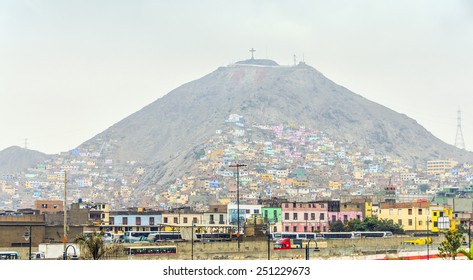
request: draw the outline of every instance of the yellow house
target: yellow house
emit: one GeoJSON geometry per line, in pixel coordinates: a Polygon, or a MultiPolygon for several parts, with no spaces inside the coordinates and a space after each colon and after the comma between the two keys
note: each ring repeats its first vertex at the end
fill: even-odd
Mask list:
{"type": "Polygon", "coordinates": [[[294,182],[293,180],[292,186],[297,187],[307,187],[309,186],[309,182],[307,181],[301,181],[295,180],[294,182]]]}
{"type": "Polygon", "coordinates": [[[372,217],[373,206],[372,201],[366,201],[365,204],[365,214],[364,212],[365,217],[372,217]]]}
{"type": "MultiPolygon", "coordinates": [[[[431,223],[430,226],[432,232],[444,232],[450,230],[457,230],[457,222],[453,218],[453,211],[450,207],[438,205],[439,206],[431,206],[431,215],[430,219],[431,223]]],[[[458,223],[459,225],[459,220],[458,223]]]]}
{"type": "Polygon", "coordinates": [[[271,181],[272,179],[272,175],[270,174],[261,174],[261,179],[264,181],[271,181]]]}
{"type": "Polygon", "coordinates": [[[332,190],[340,190],[341,188],[341,183],[339,182],[333,181],[329,181],[329,188],[332,190]]]}
{"type": "Polygon", "coordinates": [[[394,223],[400,225],[406,231],[428,231],[432,230],[431,226],[427,223],[431,216],[429,212],[430,210],[430,206],[429,202],[425,201],[419,201],[415,202],[393,203],[381,203],[378,213],[378,218],[383,219],[393,220],[394,223]]]}

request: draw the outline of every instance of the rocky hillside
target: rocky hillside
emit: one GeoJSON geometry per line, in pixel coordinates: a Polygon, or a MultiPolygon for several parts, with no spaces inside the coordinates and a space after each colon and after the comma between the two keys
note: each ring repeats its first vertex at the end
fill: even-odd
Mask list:
{"type": "Polygon", "coordinates": [[[51,157],[46,154],[36,151],[25,149],[17,146],[13,146],[0,151],[0,174],[6,174],[18,172],[30,167],[34,167],[36,164],[41,163],[51,157]]]}
{"type": "Polygon", "coordinates": [[[246,122],[272,125],[290,122],[325,131],[330,134],[361,146],[371,147],[402,159],[411,164],[423,164],[428,160],[451,158],[461,162],[473,160],[473,153],[460,150],[439,140],[414,120],[404,115],[364,98],[333,82],[312,67],[302,63],[296,66],[280,66],[271,60],[248,60],[220,68],[201,78],[181,86],[137,112],[122,120],[78,148],[106,143],[112,147],[109,157],[117,161],[133,161],[145,162],[153,166],[144,184],[163,184],[184,174],[194,160],[193,154],[201,144],[223,126],[230,114],[237,114],[243,116],[246,122]]]}

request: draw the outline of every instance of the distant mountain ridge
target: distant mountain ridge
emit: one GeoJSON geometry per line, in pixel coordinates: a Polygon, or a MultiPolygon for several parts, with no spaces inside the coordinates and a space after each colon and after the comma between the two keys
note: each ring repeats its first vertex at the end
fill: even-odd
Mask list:
{"type": "Polygon", "coordinates": [[[225,119],[232,114],[244,116],[246,122],[270,125],[291,122],[325,131],[330,134],[361,146],[372,147],[412,164],[423,164],[428,160],[452,158],[460,162],[473,161],[473,153],[459,149],[443,142],[434,136],[413,119],[367,99],[333,82],[311,66],[301,63],[296,66],[280,66],[272,60],[247,60],[219,68],[208,75],[179,87],[82,144],[78,149],[84,149],[89,145],[103,145],[107,142],[112,151],[108,156],[117,162],[134,161],[143,162],[153,167],[148,173],[145,183],[161,185],[183,175],[195,160],[192,154],[217,130],[223,127],[225,119]]]}
{"type": "Polygon", "coordinates": [[[17,146],[13,146],[0,151],[0,174],[6,174],[19,172],[27,168],[34,167],[36,164],[41,163],[50,158],[52,156],[36,151],[30,150],[17,146]]]}

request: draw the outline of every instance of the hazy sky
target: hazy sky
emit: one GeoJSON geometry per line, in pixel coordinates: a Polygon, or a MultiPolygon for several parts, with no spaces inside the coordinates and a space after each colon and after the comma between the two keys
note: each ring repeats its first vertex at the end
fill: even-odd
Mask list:
{"type": "Polygon", "coordinates": [[[99,1],[45,1],[0,0],[0,150],[15,145],[24,147],[27,138],[27,148],[48,153],[57,153],[72,149],[181,85],[201,77],[218,68],[250,57],[249,49],[256,48],[255,58],[270,58],[283,65],[293,64],[293,55],[317,69],[330,79],[354,92],[412,118],[445,142],[454,145],[457,128],[457,109],[462,110],[462,129],[466,148],[473,151],[473,33],[473,1],[377,1],[274,1],[205,1],[99,1]]]}

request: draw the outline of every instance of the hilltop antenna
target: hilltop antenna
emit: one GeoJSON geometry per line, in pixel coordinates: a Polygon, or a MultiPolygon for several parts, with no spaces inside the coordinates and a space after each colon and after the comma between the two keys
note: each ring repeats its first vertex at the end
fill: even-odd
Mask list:
{"type": "Polygon", "coordinates": [[[457,112],[457,130],[455,140],[455,145],[456,147],[461,149],[465,149],[465,146],[462,132],[461,125],[461,112],[459,109],[457,112]]]}
{"type": "Polygon", "coordinates": [[[252,56],[251,59],[254,60],[254,53],[256,50],[255,51],[253,47],[251,50],[248,51],[250,51],[252,56]]]}

